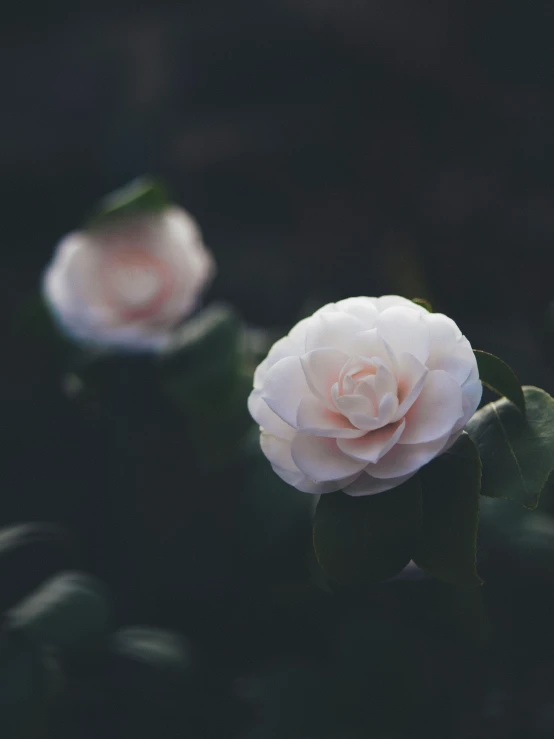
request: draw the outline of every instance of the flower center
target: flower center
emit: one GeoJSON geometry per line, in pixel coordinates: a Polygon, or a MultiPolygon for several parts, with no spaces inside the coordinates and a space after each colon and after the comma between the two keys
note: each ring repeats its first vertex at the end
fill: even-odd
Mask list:
{"type": "Polygon", "coordinates": [[[124,249],[109,255],[103,265],[102,282],[107,302],[114,307],[125,320],[145,318],[159,311],[171,293],[173,282],[173,278],[167,266],[158,258],[142,250],[124,249]]]}

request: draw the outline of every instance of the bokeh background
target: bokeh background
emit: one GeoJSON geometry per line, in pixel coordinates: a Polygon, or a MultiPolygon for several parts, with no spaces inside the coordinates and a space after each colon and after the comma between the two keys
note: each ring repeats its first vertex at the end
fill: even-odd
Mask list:
{"type": "MultiPolygon", "coordinates": [[[[510,363],[523,382],[554,391],[554,57],[554,6],[547,0],[486,2],[471,0],[225,0],[53,2],[40,4],[25,0],[4,9],[0,31],[2,272],[0,310],[3,318],[0,524],[35,520],[69,524],[84,540],[84,565],[116,589],[135,564],[136,529],[120,529],[128,510],[113,492],[129,474],[136,451],[106,442],[105,420],[76,421],[72,395],[50,341],[27,318],[55,244],[67,231],[80,227],[99,197],[146,172],[164,177],[174,198],[197,218],[220,269],[206,299],[231,302],[250,326],[278,333],[323,303],[349,296],[393,293],[430,299],[435,309],[453,316],[474,346],[496,353],[510,363]]],[[[186,603],[195,603],[184,628],[200,655],[191,718],[147,725],[145,717],[126,723],[152,685],[139,675],[116,708],[105,696],[118,688],[115,667],[110,684],[76,673],[58,736],[246,737],[256,739],[322,736],[343,739],[412,737],[544,737],[554,731],[554,660],[547,614],[554,608],[552,570],[541,558],[520,560],[533,549],[528,538],[509,559],[505,542],[485,564],[498,577],[491,608],[501,623],[499,641],[485,656],[449,631],[450,618],[473,606],[445,608],[451,595],[412,581],[406,590],[374,590],[370,616],[352,603],[339,628],[314,620],[314,613],[330,613],[330,606],[300,599],[301,626],[294,605],[251,597],[238,605],[214,576],[226,555],[205,545],[201,570],[183,570],[182,532],[173,531],[162,558],[172,564],[151,608],[120,606],[119,624],[142,617],[161,627],[181,628],[170,587],[187,579],[186,603]],[[330,676],[340,667],[322,666],[330,637],[348,680],[337,694],[330,676]],[[294,643],[289,661],[274,661],[294,643]],[[405,721],[389,721],[405,705],[405,721]],[[365,704],[373,691],[381,708],[365,704]],[[333,723],[341,711],[351,718],[343,722],[333,723]]],[[[119,368],[116,413],[143,422],[154,413],[144,390],[148,368],[119,368]]],[[[176,447],[168,455],[165,483],[177,491],[183,480],[198,491],[203,476],[175,463],[176,447]]],[[[150,534],[158,540],[174,513],[175,494],[157,497],[159,515],[150,534]]],[[[158,418],[142,439],[171,449],[174,420],[160,443],[158,418]]],[[[544,548],[554,552],[551,518],[545,519],[544,548]]],[[[191,523],[186,554],[202,545],[191,523]]],[[[207,502],[194,511],[205,523],[213,514],[207,502]]]]}
{"type": "Polygon", "coordinates": [[[35,286],[53,246],[63,233],[80,225],[95,201],[104,193],[147,171],[166,176],[175,198],[197,216],[221,267],[214,295],[232,300],[252,324],[290,324],[307,304],[355,294],[423,293],[467,327],[486,323],[495,342],[517,343],[517,358],[539,353],[521,372],[528,383],[542,380],[536,368],[546,347],[547,307],[551,298],[551,253],[553,234],[553,9],[548,0],[493,3],[453,0],[431,0],[416,5],[406,0],[282,0],[132,3],[120,1],[87,3],[11,4],[2,24],[3,114],[0,123],[4,179],[1,188],[5,281],[2,298],[11,309],[35,286]]]}

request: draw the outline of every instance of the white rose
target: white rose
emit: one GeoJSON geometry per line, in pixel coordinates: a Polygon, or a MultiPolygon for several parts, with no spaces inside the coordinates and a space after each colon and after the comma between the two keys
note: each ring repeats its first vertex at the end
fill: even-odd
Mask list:
{"type": "Polygon", "coordinates": [[[454,442],[478,406],[482,392],[476,361],[471,346],[453,321],[444,315],[431,312],[397,295],[378,298],[357,297],[324,306],[312,316],[299,322],[288,335],[276,342],[254,375],[254,389],[249,398],[249,411],[261,428],[261,446],[276,473],[288,483],[305,492],[320,494],[342,489],[350,495],[365,495],[383,492],[402,483],[454,442]]]}
{"type": "Polygon", "coordinates": [[[78,341],[105,346],[111,345],[129,349],[155,349],[164,346],[169,338],[169,330],[181,319],[194,310],[202,290],[215,271],[212,256],[203,244],[200,230],[195,222],[183,209],[172,206],[159,212],[119,219],[94,230],[70,233],[59,244],[44,277],[43,291],[48,304],[64,330],[78,341]]]}

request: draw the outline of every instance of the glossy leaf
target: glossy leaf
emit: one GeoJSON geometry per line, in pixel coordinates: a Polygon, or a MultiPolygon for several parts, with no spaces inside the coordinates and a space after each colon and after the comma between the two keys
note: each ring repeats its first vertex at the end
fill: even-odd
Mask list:
{"type": "Polygon", "coordinates": [[[118,631],[113,638],[113,648],[116,654],[132,661],[150,666],[152,669],[165,671],[169,670],[181,672],[187,672],[190,666],[190,647],[182,637],[170,631],[149,627],[131,627],[118,631]]]}
{"type": "Polygon", "coordinates": [[[10,526],[0,529],[0,612],[7,610],[42,584],[44,580],[53,576],[56,572],[75,568],[80,563],[75,543],[70,535],[63,528],[53,524],[37,522],[10,526]]]}
{"type": "Polygon", "coordinates": [[[348,496],[341,491],[321,496],[316,510],[313,529],[313,540],[316,556],[321,567],[331,580],[344,585],[358,586],[390,578],[399,573],[409,563],[415,548],[421,522],[421,491],[419,479],[415,477],[395,489],[382,494],[358,497],[348,496]]]}
{"type": "Polygon", "coordinates": [[[481,464],[477,450],[468,435],[464,433],[452,448],[421,469],[418,476],[421,485],[423,510],[421,536],[414,558],[417,565],[430,574],[444,581],[460,585],[480,584],[480,580],[476,572],[476,547],[481,477],[481,464]]]}
{"type": "Polygon", "coordinates": [[[467,425],[467,431],[476,445],[482,461],[482,495],[516,501],[531,509],[536,508],[542,491],[554,466],[554,399],[543,390],[529,386],[523,388],[527,415],[522,415],[514,404],[505,399],[488,404],[477,412],[467,425]]]}
{"type": "Polygon", "coordinates": [[[74,650],[79,649],[87,650],[97,646],[109,632],[110,620],[109,607],[102,586],[92,577],[79,573],[63,573],[50,580],[6,614],[4,627],[11,632],[22,632],[32,635],[40,642],[61,648],[74,650]]]}
{"type": "Polygon", "coordinates": [[[101,228],[119,219],[140,216],[145,214],[159,212],[169,205],[169,199],[165,186],[158,181],[145,177],[136,179],[123,187],[108,195],[101,201],[97,210],[89,222],[89,228],[101,228]]]}
{"type": "Polygon", "coordinates": [[[505,397],[516,405],[522,413],[525,413],[525,401],[521,385],[517,377],[511,368],[504,361],[492,354],[479,350],[475,350],[474,353],[476,358],[479,371],[479,376],[482,383],[498,394],[505,397]]]}

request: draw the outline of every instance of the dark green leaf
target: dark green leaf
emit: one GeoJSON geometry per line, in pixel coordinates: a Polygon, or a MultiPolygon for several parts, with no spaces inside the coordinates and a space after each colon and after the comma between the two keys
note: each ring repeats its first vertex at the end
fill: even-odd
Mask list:
{"type": "Polygon", "coordinates": [[[133,661],[139,662],[158,670],[186,672],[190,666],[190,648],[186,641],[179,635],[169,631],[150,627],[131,627],[118,631],[113,638],[113,648],[118,655],[123,656],[133,661]]]}
{"type": "Polygon", "coordinates": [[[452,448],[421,469],[418,476],[421,484],[423,509],[421,538],[414,557],[416,564],[430,574],[444,581],[461,585],[478,584],[480,580],[476,572],[476,545],[481,475],[481,464],[477,449],[465,432],[452,448]]]}
{"type": "Polygon", "coordinates": [[[7,610],[39,586],[45,580],[61,570],[72,569],[80,564],[75,543],[67,532],[61,527],[51,524],[37,522],[6,527],[0,530],[0,612],[7,610]]]}
{"type": "Polygon", "coordinates": [[[191,441],[198,449],[194,451],[201,456],[208,452],[210,465],[231,458],[253,426],[247,407],[247,399],[252,387],[252,377],[244,373],[244,355],[242,350],[243,328],[240,320],[233,310],[224,305],[213,305],[199,313],[176,332],[171,346],[157,356],[158,382],[162,392],[176,408],[181,411],[193,430],[191,441]]]}
{"type": "Polygon", "coordinates": [[[158,181],[145,177],[135,180],[105,197],[100,203],[96,212],[90,220],[88,226],[90,228],[101,228],[119,219],[140,216],[145,214],[159,212],[168,206],[169,202],[168,194],[164,185],[158,181]]]}
{"type": "Polygon", "coordinates": [[[554,466],[554,401],[550,395],[538,388],[528,386],[523,388],[526,407],[526,416],[522,415],[514,404],[504,399],[488,404],[477,412],[468,423],[467,431],[477,447],[483,465],[482,484],[482,495],[516,501],[531,509],[536,508],[543,488],[554,466]]]}
{"type": "Polygon", "coordinates": [[[420,306],[424,308],[429,312],[432,313],[433,311],[432,307],[430,302],[424,298],[422,298],[416,297],[418,298],[413,298],[412,301],[413,302],[420,306]]]}
{"type": "Polygon", "coordinates": [[[479,376],[482,383],[498,394],[505,397],[516,405],[522,413],[525,413],[525,401],[521,385],[517,377],[513,371],[505,362],[494,355],[480,350],[474,350],[475,355],[479,371],[479,376]]]}
{"type": "Polygon", "coordinates": [[[361,585],[390,578],[399,573],[408,563],[412,557],[418,536],[421,522],[421,492],[419,479],[415,477],[398,487],[386,493],[359,497],[348,496],[341,491],[321,496],[316,511],[313,529],[313,544],[319,564],[330,579],[345,585],[361,585]]]}
{"type": "Polygon", "coordinates": [[[40,642],[61,648],[75,650],[88,650],[98,645],[109,631],[110,619],[109,607],[102,586],[92,577],[79,573],[63,573],[47,582],[6,614],[6,630],[13,632],[23,632],[34,635],[40,642]]]}

